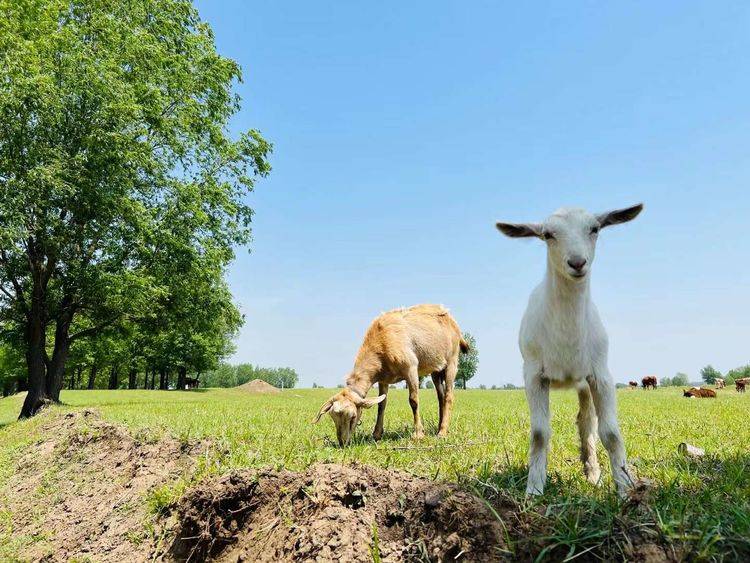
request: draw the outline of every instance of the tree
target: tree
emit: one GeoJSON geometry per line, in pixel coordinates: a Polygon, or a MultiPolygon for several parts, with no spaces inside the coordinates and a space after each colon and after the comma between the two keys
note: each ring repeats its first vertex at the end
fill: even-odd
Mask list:
{"type": "Polygon", "coordinates": [[[430,380],[429,380],[425,382],[425,388],[428,389],[434,389],[434,385],[432,381],[430,380]]]}
{"type": "Polygon", "coordinates": [[[674,384],[673,379],[668,377],[665,377],[661,379],[660,384],[662,387],[666,387],[673,386],[674,384]]]}
{"type": "Polygon", "coordinates": [[[468,380],[475,376],[478,368],[478,350],[475,339],[470,333],[467,332],[463,334],[464,340],[468,343],[470,348],[468,352],[460,355],[457,375],[456,380],[459,384],[460,388],[466,389],[466,385],[468,380]]]}
{"type": "Polygon", "coordinates": [[[701,369],[700,374],[705,383],[714,385],[716,378],[721,378],[721,373],[710,365],[708,365],[701,369]]]}
{"type": "Polygon", "coordinates": [[[725,377],[725,383],[728,385],[733,385],[736,379],[750,377],[750,364],[742,366],[732,369],[728,371],[725,377]]]}
{"type": "Polygon", "coordinates": [[[0,396],[6,396],[14,393],[19,390],[19,384],[22,378],[23,368],[23,360],[14,347],[6,344],[0,344],[0,396]]]}
{"type": "Polygon", "coordinates": [[[71,347],[79,340],[94,335],[128,315],[139,315],[164,290],[151,268],[168,258],[180,264],[200,254],[222,265],[232,259],[233,247],[249,243],[251,211],[243,197],[253,188],[254,178],[268,173],[270,146],[257,131],[246,131],[233,140],[227,134],[229,118],[240,108],[232,87],[242,77],[237,63],[217,54],[212,33],[188,0],[152,0],[143,3],[115,0],[0,0],[0,55],[4,62],[0,70],[0,316],[14,328],[23,344],[29,390],[20,417],[33,415],[45,402],[57,401],[71,347]]]}
{"type": "MultiPolygon", "coordinates": [[[[676,386],[680,386],[684,387],[689,385],[689,378],[687,374],[678,371],[671,381],[671,385],[676,386]]],[[[664,383],[661,384],[665,385],[664,383]]]]}

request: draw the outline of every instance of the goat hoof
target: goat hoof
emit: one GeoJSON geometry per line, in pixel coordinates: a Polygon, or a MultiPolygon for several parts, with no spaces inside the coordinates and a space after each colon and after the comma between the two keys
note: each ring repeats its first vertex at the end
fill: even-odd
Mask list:
{"type": "Polygon", "coordinates": [[[601,484],[601,470],[598,468],[592,468],[585,472],[586,480],[593,485],[597,486],[601,484]]]}
{"type": "Polygon", "coordinates": [[[420,440],[424,438],[424,432],[422,431],[415,431],[412,436],[412,438],[416,440],[420,440]]]}
{"type": "Polygon", "coordinates": [[[373,436],[374,441],[380,441],[382,437],[382,432],[378,433],[373,433],[372,438],[373,436]]]}
{"type": "Polygon", "coordinates": [[[437,433],[437,437],[441,438],[445,438],[449,435],[448,434],[447,430],[442,430],[437,433]]]}

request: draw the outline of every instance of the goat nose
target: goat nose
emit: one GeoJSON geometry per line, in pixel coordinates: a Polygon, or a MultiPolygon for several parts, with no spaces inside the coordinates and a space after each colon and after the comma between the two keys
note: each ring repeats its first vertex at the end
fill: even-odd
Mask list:
{"type": "Polygon", "coordinates": [[[572,258],[567,261],[568,265],[576,271],[581,271],[586,264],[587,260],[583,258],[572,258]]]}

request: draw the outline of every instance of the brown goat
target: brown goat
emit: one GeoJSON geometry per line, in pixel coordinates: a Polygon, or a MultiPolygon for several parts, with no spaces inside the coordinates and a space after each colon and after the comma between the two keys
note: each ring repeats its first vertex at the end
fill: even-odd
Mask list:
{"type": "Polygon", "coordinates": [[[722,378],[716,378],[715,380],[715,384],[717,389],[724,389],[725,387],[725,380],[722,378]]]}
{"type": "Polygon", "coordinates": [[[629,387],[635,389],[638,387],[638,383],[635,381],[630,381],[629,383],[629,387]]]}
{"type": "Polygon", "coordinates": [[[746,392],[746,386],[749,381],[750,383],[750,378],[741,378],[735,380],[736,391],[742,393],[746,392]]]}
{"type": "Polygon", "coordinates": [[[717,396],[716,391],[711,389],[697,388],[693,388],[685,391],[684,390],[683,397],[710,398],[716,398],[717,396]]]}
{"type": "Polygon", "coordinates": [[[361,417],[362,409],[378,405],[378,414],[373,436],[377,441],[382,437],[384,413],[389,385],[401,381],[406,381],[414,420],[414,438],[421,438],[424,434],[419,408],[419,377],[431,375],[438,398],[439,410],[439,437],[447,434],[453,402],[453,387],[458,368],[459,354],[470,350],[463,338],[458,325],[444,306],[427,304],[386,312],[375,319],[368,329],[355,360],[354,366],[346,381],[346,387],[323,404],[314,421],[318,422],[327,411],[335,422],[338,441],[342,447],[348,444],[361,417]],[[379,397],[366,399],[367,392],[378,383],[379,397]]]}
{"type": "Polygon", "coordinates": [[[643,389],[647,389],[650,387],[654,389],[658,388],[657,387],[657,383],[658,383],[656,376],[646,376],[642,378],[642,383],[643,389]]]}

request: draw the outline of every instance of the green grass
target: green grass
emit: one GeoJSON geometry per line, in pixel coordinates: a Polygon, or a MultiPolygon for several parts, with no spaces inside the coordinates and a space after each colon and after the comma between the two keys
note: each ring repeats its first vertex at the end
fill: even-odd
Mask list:
{"type": "MultiPolygon", "coordinates": [[[[366,412],[354,443],[344,450],[333,446],[334,428],[327,416],[316,426],[311,420],[331,390],[288,390],[276,396],[252,396],[236,390],[215,389],[195,392],[145,391],[67,391],[62,393],[63,409],[92,407],[110,421],[125,424],[136,433],[154,437],[166,432],[186,441],[210,438],[220,454],[211,458],[204,471],[221,473],[233,468],[258,467],[301,469],[319,461],[358,462],[400,469],[425,477],[459,481],[492,501],[508,495],[532,512],[534,506],[523,502],[528,445],[529,418],[523,391],[458,391],[449,437],[443,441],[431,435],[419,442],[411,441],[411,415],[405,390],[390,390],[383,441],[376,443],[370,439],[376,408],[366,412]]],[[[547,536],[539,538],[540,545],[571,556],[589,548],[615,554],[624,546],[611,536],[631,525],[657,541],[690,550],[698,559],[733,558],[750,553],[750,426],[750,396],[724,390],[716,400],[683,399],[680,389],[661,389],[657,391],[619,390],[619,417],[630,460],[640,475],[656,483],[650,502],[623,517],[623,509],[610,492],[606,453],[599,451],[607,482],[604,488],[596,488],[583,480],[578,459],[575,419],[577,408],[574,392],[552,392],[553,432],[549,462],[550,480],[547,493],[539,500],[547,536]],[[707,457],[698,462],[687,460],[676,452],[681,441],[706,449],[707,457]]],[[[0,487],[14,458],[35,430],[34,421],[13,422],[21,405],[19,397],[0,399],[0,487]]],[[[434,391],[421,390],[421,405],[427,432],[434,435],[438,413],[434,391]]]]}

